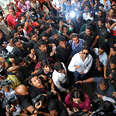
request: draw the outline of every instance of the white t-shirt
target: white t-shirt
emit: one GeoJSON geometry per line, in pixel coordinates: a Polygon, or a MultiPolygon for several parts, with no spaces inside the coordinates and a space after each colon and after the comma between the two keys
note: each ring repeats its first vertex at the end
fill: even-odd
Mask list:
{"type": "Polygon", "coordinates": [[[105,66],[106,66],[108,58],[107,54],[105,53],[107,52],[103,52],[100,56],[98,53],[98,48],[94,48],[94,51],[97,56],[99,56],[99,61],[105,66]]]}
{"type": "Polygon", "coordinates": [[[53,6],[54,4],[56,8],[60,8],[61,6],[61,1],[59,0],[53,0],[52,3],[53,6]]]}

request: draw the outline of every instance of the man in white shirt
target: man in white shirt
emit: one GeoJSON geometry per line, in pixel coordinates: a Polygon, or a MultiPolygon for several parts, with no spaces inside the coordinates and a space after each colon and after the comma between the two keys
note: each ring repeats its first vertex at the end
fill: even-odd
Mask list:
{"type": "Polygon", "coordinates": [[[98,56],[98,59],[100,59],[98,60],[98,63],[97,63],[98,65],[97,65],[97,69],[101,71],[102,68],[101,68],[101,65],[100,64],[101,63],[103,65],[103,68],[104,68],[104,78],[108,78],[106,77],[106,66],[107,66],[108,56],[107,53],[104,51],[104,47],[101,46],[99,46],[99,48],[94,48],[94,52],[95,52],[95,54],[98,56]],[[99,63],[99,62],[101,62],[99,63]]]}
{"type": "Polygon", "coordinates": [[[57,62],[56,62],[54,66],[54,71],[52,75],[52,79],[55,86],[60,92],[62,92],[66,91],[66,87],[65,89],[63,85],[66,83],[67,79],[66,77],[67,73],[66,69],[63,63],[57,62]]]}
{"type": "Polygon", "coordinates": [[[61,8],[61,1],[59,0],[53,0],[52,3],[53,8],[57,10],[60,10],[61,8]]]}
{"type": "Polygon", "coordinates": [[[89,53],[89,49],[87,48],[83,48],[83,50],[82,51],[78,53],[73,56],[68,67],[68,70],[72,72],[73,72],[74,76],[74,81],[77,82],[75,81],[79,80],[79,78],[83,79],[81,78],[86,74],[87,74],[91,67],[93,62],[93,58],[92,57],[89,53]]]}

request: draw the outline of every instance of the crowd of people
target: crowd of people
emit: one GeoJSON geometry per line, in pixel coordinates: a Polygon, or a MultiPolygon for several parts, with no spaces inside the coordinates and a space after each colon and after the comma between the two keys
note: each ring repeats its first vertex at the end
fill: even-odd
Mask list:
{"type": "Polygon", "coordinates": [[[116,115],[116,1],[114,0],[10,0],[6,7],[8,12],[7,13],[3,6],[0,6],[0,115],[3,116],[111,116],[116,115]]]}

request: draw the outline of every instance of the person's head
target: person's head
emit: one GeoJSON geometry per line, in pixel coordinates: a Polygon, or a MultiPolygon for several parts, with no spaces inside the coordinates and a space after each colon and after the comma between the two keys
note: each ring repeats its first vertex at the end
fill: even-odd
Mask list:
{"type": "Polygon", "coordinates": [[[85,101],[85,97],[83,92],[82,91],[82,90],[74,88],[71,92],[70,96],[70,100],[74,103],[79,104],[81,102],[85,101]]]}
{"type": "Polygon", "coordinates": [[[44,64],[43,67],[44,72],[49,73],[51,69],[50,65],[48,64],[44,64]]]}
{"type": "Polygon", "coordinates": [[[74,44],[76,44],[80,41],[79,40],[78,34],[74,33],[71,35],[71,38],[74,44]]]}
{"type": "Polygon", "coordinates": [[[23,26],[20,24],[16,24],[15,27],[16,31],[20,34],[24,34],[23,31],[23,26]]]}
{"type": "Polygon", "coordinates": [[[67,33],[68,32],[68,28],[65,26],[63,26],[63,33],[67,33]]]}
{"type": "Polygon", "coordinates": [[[33,86],[37,88],[43,88],[42,79],[35,75],[32,75],[30,78],[29,83],[33,86]]]}
{"type": "Polygon", "coordinates": [[[91,34],[91,29],[87,27],[86,28],[85,32],[89,37],[91,34]]]}
{"type": "Polygon", "coordinates": [[[101,55],[104,51],[105,47],[104,49],[104,46],[99,46],[98,50],[98,54],[101,55]]]}
{"type": "Polygon", "coordinates": [[[8,10],[10,15],[14,15],[13,16],[15,15],[15,11],[14,7],[10,6],[8,10]]]}
{"type": "Polygon", "coordinates": [[[111,8],[108,13],[110,17],[113,17],[115,13],[115,10],[112,8],[111,8]]]}
{"type": "Polygon", "coordinates": [[[108,81],[107,79],[101,79],[99,85],[99,87],[101,91],[105,91],[109,86],[108,81]]]}
{"type": "Polygon", "coordinates": [[[38,42],[38,45],[39,49],[43,52],[47,52],[47,46],[45,41],[41,40],[38,42]]]}
{"type": "Polygon", "coordinates": [[[22,49],[23,48],[23,44],[22,44],[21,40],[17,39],[19,38],[14,38],[13,41],[14,45],[19,48],[22,49]]]}
{"type": "Polygon", "coordinates": [[[62,48],[66,48],[66,41],[64,37],[59,37],[59,41],[58,39],[59,43],[59,46],[62,48]]]}
{"type": "Polygon", "coordinates": [[[41,37],[42,40],[46,42],[48,41],[48,37],[46,33],[44,33],[41,37]]]}
{"type": "Polygon", "coordinates": [[[35,41],[36,43],[38,40],[38,35],[37,34],[32,32],[30,36],[31,36],[31,40],[35,41]]]}
{"type": "Polygon", "coordinates": [[[110,66],[111,70],[114,70],[116,67],[116,54],[115,56],[111,56],[110,61],[110,66]]]}
{"type": "Polygon", "coordinates": [[[35,51],[36,50],[32,49],[30,50],[30,54],[31,54],[35,55],[35,51]]]}
{"type": "Polygon", "coordinates": [[[61,62],[57,62],[54,64],[54,68],[57,72],[62,73],[64,72],[64,68],[62,63],[61,62]]]}
{"type": "Polygon", "coordinates": [[[101,11],[100,9],[97,14],[99,18],[100,17],[101,17],[103,13],[102,9],[101,11]]]}
{"type": "Polygon", "coordinates": [[[86,58],[89,54],[89,48],[87,47],[83,47],[82,53],[86,58]]]}
{"type": "Polygon", "coordinates": [[[104,11],[104,5],[102,3],[99,7],[99,11],[100,10],[104,11]]]}
{"type": "Polygon", "coordinates": [[[103,27],[104,23],[102,20],[98,20],[98,22],[97,22],[99,27],[103,27]]]}
{"type": "Polygon", "coordinates": [[[58,116],[58,112],[59,114],[58,109],[58,104],[56,100],[52,99],[48,102],[48,110],[50,114],[50,116],[58,116]]]}

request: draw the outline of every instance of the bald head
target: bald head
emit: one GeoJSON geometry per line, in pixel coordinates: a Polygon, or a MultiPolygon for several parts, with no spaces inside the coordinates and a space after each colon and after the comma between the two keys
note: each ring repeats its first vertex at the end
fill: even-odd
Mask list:
{"type": "Polygon", "coordinates": [[[18,95],[28,95],[29,94],[28,91],[27,87],[24,85],[22,84],[18,86],[15,88],[15,93],[18,95]]]}

